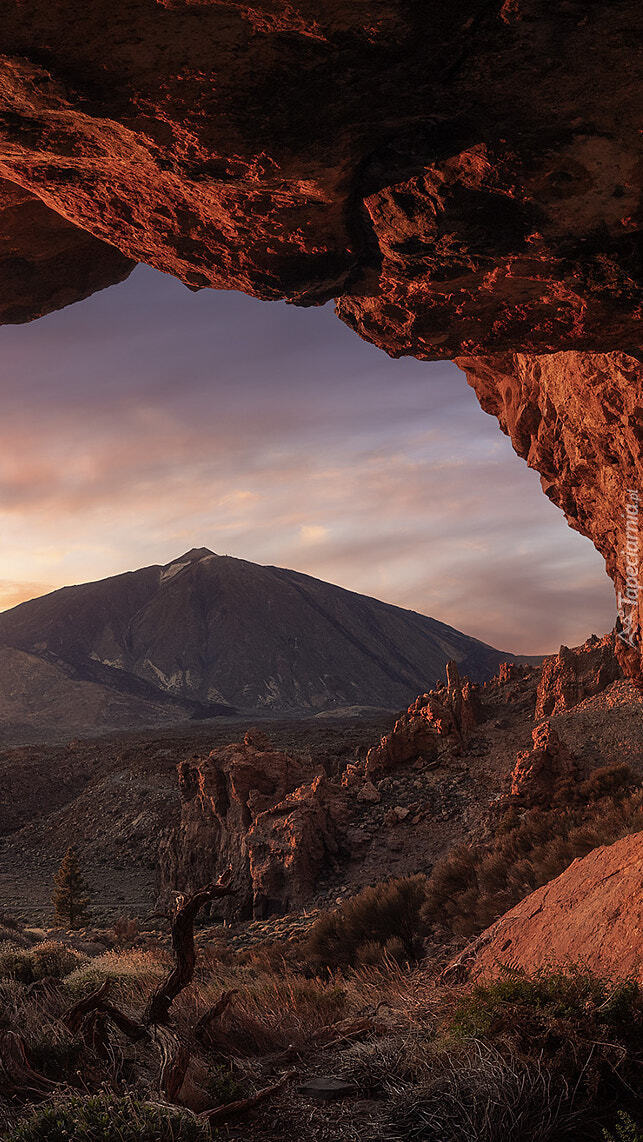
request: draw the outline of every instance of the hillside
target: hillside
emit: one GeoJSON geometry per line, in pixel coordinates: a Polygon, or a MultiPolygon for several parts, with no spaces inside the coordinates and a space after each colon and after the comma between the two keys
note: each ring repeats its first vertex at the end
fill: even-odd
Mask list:
{"type": "MultiPolygon", "coordinates": [[[[197,548],[164,566],[153,566],[92,583],[68,587],[22,604],[0,615],[0,646],[18,649],[62,671],[66,679],[95,685],[136,703],[140,725],[158,722],[156,707],[161,703],[160,720],[229,713],[240,711],[316,711],[357,706],[400,708],[443,673],[447,660],[456,660],[462,672],[479,681],[489,678],[508,655],[435,620],[343,589],[291,570],[263,566],[197,548]]],[[[16,696],[9,717],[19,724],[47,726],[43,713],[26,697],[23,711],[16,696]]],[[[70,727],[78,721],[76,699],[59,703],[57,722],[63,721],[67,707],[70,727]]],[[[123,725],[132,724],[131,710],[123,710],[123,725]]],[[[106,722],[101,716],[94,723],[97,729],[106,722]]]]}

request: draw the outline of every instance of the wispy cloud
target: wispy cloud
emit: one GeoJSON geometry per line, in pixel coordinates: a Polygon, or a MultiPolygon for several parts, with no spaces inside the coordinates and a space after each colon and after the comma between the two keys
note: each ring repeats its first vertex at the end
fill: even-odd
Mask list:
{"type": "Polygon", "coordinates": [[[571,531],[491,419],[481,412],[462,374],[452,364],[393,361],[356,338],[327,309],[311,310],[261,303],[233,294],[191,293],[164,276],[142,267],[124,284],[34,324],[0,330],[3,408],[0,442],[0,525],[2,532],[0,607],[10,606],[35,586],[62,585],[170,559],[185,548],[202,545],[247,559],[288,566],[435,616],[503,648],[536,653],[579,641],[613,622],[612,588],[590,543],[571,531]]]}

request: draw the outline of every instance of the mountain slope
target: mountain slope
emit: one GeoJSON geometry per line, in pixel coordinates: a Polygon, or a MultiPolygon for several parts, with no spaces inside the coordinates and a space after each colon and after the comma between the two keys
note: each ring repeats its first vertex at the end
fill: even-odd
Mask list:
{"type": "Polygon", "coordinates": [[[348,705],[401,706],[443,673],[445,662],[453,657],[465,673],[478,680],[489,677],[507,655],[430,618],[346,590],[291,570],[263,566],[196,548],[165,566],[154,566],[93,583],[66,588],[22,604],[0,615],[0,642],[63,665],[75,678],[98,683],[149,700],[162,693],[206,711],[218,703],[249,710],[319,710],[348,705]]]}
{"type": "Polygon", "coordinates": [[[76,736],[122,728],[139,728],[143,725],[171,723],[190,716],[192,711],[158,692],[155,698],[126,693],[92,681],[74,677],[66,667],[11,647],[0,647],[0,746],[19,740],[24,743],[38,741],[44,735],[55,739],[72,735],[76,736]]]}

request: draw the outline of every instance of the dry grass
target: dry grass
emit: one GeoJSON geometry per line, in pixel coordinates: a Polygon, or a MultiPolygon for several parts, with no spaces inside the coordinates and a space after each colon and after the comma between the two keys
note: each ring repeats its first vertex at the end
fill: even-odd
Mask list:
{"type": "MultiPolygon", "coordinates": [[[[294,1065],[299,1075],[331,1074],[351,1082],[359,1098],[317,1109],[291,1089],[259,1114],[246,1142],[274,1140],[275,1123],[286,1122],[294,1142],[416,1139],[420,1142],[496,1142],[499,1138],[562,1142],[571,1123],[580,1122],[581,1137],[600,1141],[602,1126],[613,1126],[621,1094],[629,1114],[626,1085],[612,1084],[612,1066],[628,1081],[633,1038],[622,1030],[627,1021],[635,1033],[641,1002],[626,988],[610,1006],[600,985],[561,981],[510,981],[484,992],[436,985],[436,972],[428,963],[412,968],[391,958],[316,975],[306,965],[291,963],[273,947],[237,954],[219,942],[201,950],[197,976],[172,1007],[173,1029],[188,1044],[212,1104],[254,1092],[294,1065]],[[237,990],[207,1045],[195,1038],[194,1027],[223,991],[237,990]],[[611,1044],[602,1070],[592,1042],[611,1044]],[[367,1126],[362,1117],[360,1098],[370,1100],[367,1126]],[[587,1023],[589,1002],[593,1003],[595,1023],[587,1023]],[[551,1005],[565,995],[565,1012],[551,1005]]],[[[131,1092],[140,1106],[158,1098],[158,1060],[148,1044],[130,1043],[114,1035],[111,1056],[102,1058],[64,1029],[60,1017],[69,1005],[109,978],[115,1002],[139,1016],[151,991],[165,973],[171,958],[165,947],[105,952],[53,984],[28,986],[16,979],[0,979],[0,995],[5,1027],[21,1031],[32,1065],[61,1084],[55,1102],[72,1091],[82,1099],[76,1111],[87,1133],[69,1135],[69,1142],[95,1141],[87,1131],[84,1098],[108,1087],[118,1098],[131,1092]]],[[[29,1109],[4,1102],[5,1124],[10,1126],[29,1109]]]]}
{"type": "Polygon", "coordinates": [[[520,815],[517,810],[510,811],[501,822],[492,841],[483,845],[460,844],[436,864],[428,880],[423,916],[428,930],[459,937],[469,937],[483,930],[530,893],[559,875],[578,857],[582,857],[598,846],[608,844],[643,828],[643,788],[633,786],[635,779],[626,766],[596,772],[586,783],[572,789],[562,785],[557,791],[557,803],[550,809],[535,808],[520,815]]]}

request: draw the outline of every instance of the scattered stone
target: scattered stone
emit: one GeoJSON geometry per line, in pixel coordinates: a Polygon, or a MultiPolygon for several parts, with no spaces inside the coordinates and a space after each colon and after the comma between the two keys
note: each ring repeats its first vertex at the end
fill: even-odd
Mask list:
{"type": "Polygon", "coordinates": [[[381,795],[373,783],[367,780],[357,794],[357,801],[364,804],[378,804],[381,800],[381,795]]]}
{"type": "Polygon", "coordinates": [[[315,1076],[297,1087],[297,1092],[320,1101],[330,1101],[353,1096],[355,1092],[355,1086],[343,1080],[327,1076],[315,1076]]]}

